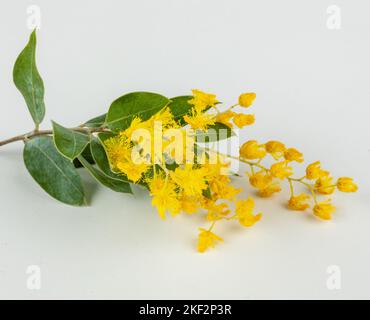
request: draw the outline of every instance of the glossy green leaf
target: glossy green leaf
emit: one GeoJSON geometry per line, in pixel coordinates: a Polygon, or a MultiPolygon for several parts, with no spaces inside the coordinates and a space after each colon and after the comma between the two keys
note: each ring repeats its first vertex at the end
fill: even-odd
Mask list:
{"type": "Polygon", "coordinates": [[[212,142],[230,138],[230,137],[234,135],[232,129],[225,125],[226,124],[216,122],[214,125],[208,127],[208,130],[204,132],[202,131],[198,131],[196,135],[196,138],[198,142],[212,142]]]}
{"type": "Polygon", "coordinates": [[[15,63],[13,71],[13,79],[16,86],[23,96],[27,105],[34,122],[37,126],[41,123],[45,115],[44,94],[44,86],[43,81],[36,67],[36,33],[34,30],[30,36],[28,44],[19,55],[15,63]]]}
{"type": "Polygon", "coordinates": [[[175,97],[170,99],[171,101],[168,106],[169,106],[171,112],[177,122],[182,125],[186,125],[186,123],[183,118],[185,115],[189,115],[193,105],[189,104],[188,101],[194,97],[189,95],[187,96],[181,96],[175,97]]]}
{"type": "Polygon", "coordinates": [[[90,139],[89,136],[83,133],[72,130],[64,127],[60,125],[53,121],[52,121],[54,137],[54,141],[56,146],[60,153],[69,159],[72,160],[79,156],[88,144],[90,139]]]}
{"type": "Polygon", "coordinates": [[[127,128],[135,117],[139,117],[143,120],[147,120],[162,109],[169,103],[169,99],[159,94],[147,92],[133,92],[120,97],[112,103],[107,114],[106,123],[111,130],[118,131],[127,128]]]}
{"type": "Polygon", "coordinates": [[[84,202],[84,191],[80,177],[73,165],[73,163],[61,155],[56,148],[51,137],[45,136],[39,136],[27,141],[24,148],[23,156],[25,165],[27,169],[36,182],[49,194],[56,199],[64,203],[72,205],[82,205],[84,202]]]}
{"type": "Polygon", "coordinates": [[[108,176],[104,173],[92,165],[85,159],[81,156],[79,156],[78,159],[80,162],[98,182],[114,191],[118,192],[127,193],[132,193],[131,187],[129,183],[108,176]]]}
{"type": "Polygon", "coordinates": [[[87,121],[84,125],[85,126],[91,128],[95,128],[103,126],[105,122],[106,116],[106,114],[102,114],[102,115],[95,117],[87,121]]]}
{"type": "MultiPolygon", "coordinates": [[[[95,162],[92,156],[90,149],[90,143],[89,143],[82,152],[81,155],[82,156],[91,164],[95,164],[95,162]]],[[[83,167],[83,166],[76,157],[73,161],[75,168],[79,168],[83,167]]]]}
{"type": "Polygon", "coordinates": [[[104,141],[115,136],[115,134],[111,132],[100,132],[102,133],[98,133],[98,137],[99,139],[102,143],[103,145],[104,143],[104,141]]]}

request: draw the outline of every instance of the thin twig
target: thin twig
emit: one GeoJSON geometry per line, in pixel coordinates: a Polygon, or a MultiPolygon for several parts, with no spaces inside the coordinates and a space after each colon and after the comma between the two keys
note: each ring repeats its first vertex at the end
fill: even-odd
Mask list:
{"type": "MultiPolygon", "coordinates": [[[[53,134],[53,130],[34,130],[36,131],[31,131],[31,132],[20,135],[1,141],[0,142],[0,146],[1,146],[18,141],[23,141],[30,138],[38,136],[46,135],[50,135],[53,134]]],[[[107,131],[107,129],[102,127],[96,128],[89,128],[78,127],[74,128],[71,128],[72,130],[77,131],[84,133],[88,133],[101,132],[107,131]]]]}

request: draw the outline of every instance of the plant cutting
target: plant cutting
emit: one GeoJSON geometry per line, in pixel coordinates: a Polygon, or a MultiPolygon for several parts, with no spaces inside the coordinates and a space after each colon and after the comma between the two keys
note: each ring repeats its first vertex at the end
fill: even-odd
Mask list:
{"type": "Polygon", "coordinates": [[[0,142],[0,146],[17,141],[24,141],[23,157],[26,168],[35,181],[52,197],[66,204],[78,206],[86,204],[84,188],[78,170],[86,169],[97,182],[115,192],[132,193],[132,184],[138,185],[146,189],[152,197],[152,203],[161,219],[180,214],[202,214],[208,223],[208,227],[199,229],[197,250],[203,253],[223,240],[216,230],[218,223],[235,222],[246,228],[251,227],[262,218],[261,212],[256,212],[253,198],[235,186],[234,181],[238,179],[254,188],[257,196],[270,197],[281,191],[281,184],[285,181],[290,188],[286,206],[291,210],[310,212],[320,220],[330,220],[335,208],[328,196],[338,190],[342,192],[355,192],[358,188],[351,177],[341,177],[336,179],[316,161],[305,166],[305,174],[300,176],[294,174],[294,165],[303,163],[303,153],[277,140],[262,142],[251,140],[243,142],[237,156],[221,151],[214,146],[215,142],[230,139],[236,131],[255,122],[254,114],[248,113],[257,95],[252,92],[242,93],[232,106],[224,107],[215,95],[198,90],[192,90],[191,94],[171,98],[152,92],[134,92],[125,94],[113,101],[105,113],[69,129],[58,122],[52,121],[50,130],[41,130],[40,125],[45,117],[44,84],[36,66],[36,32],[33,31],[26,46],[16,60],[13,72],[14,83],[23,96],[35,126],[31,131],[0,142]],[[238,161],[248,169],[241,174],[232,171],[231,161],[238,161]]]}

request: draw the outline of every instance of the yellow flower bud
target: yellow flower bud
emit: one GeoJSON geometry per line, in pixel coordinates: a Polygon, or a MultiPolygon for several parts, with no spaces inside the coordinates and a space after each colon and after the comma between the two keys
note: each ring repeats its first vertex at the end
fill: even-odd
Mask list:
{"type": "Polygon", "coordinates": [[[303,162],[303,154],[294,148],[289,148],[284,152],[284,156],[286,160],[290,161],[303,162]]]}
{"type": "Polygon", "coordinates": [[[275,141],[271,140],[273,141],[268,141],[265,145],[266,151],[273,156],[276,160],[282,157],[286,148],[284,144],[278,141],[275,141]]]}
{"type": "Polygon", "coordinates": [[[356,192],[358,189],[357,185],[354,183],[352,178],[346,177],[340,177],[337,181],[337,187],[339,191],[346,192],[356,192]]]}
{"type": "Polygon", "coordinates": [[[244,126],[253,124],[255,121],[255,119],[254,115],[238,114],[236,114],[233,119],[234,124],[240,128],[243,128],[244,126]]]}
{"type": "Polygon", "coordinates": [[[335,189],[335,184],[334,186],[332,179],[334,178],[327,176],[323,176],[316,180],[315,185],[315,191],[319,192],[318,193],[326,195],[331,194],[333,193],[335,189]]]}
{"type": "Polygon", "coordinates": [[[328,172],[321,169],[320,165],[320,161],[316,161],[316,162],[309,164],[306,169],[306,178],[311,180],[320,178],[329,174],[328,172]]]}
{"type": "Polygon", "coordinates": [[[223,112],[217,115],[216,118],[216,122],[219,122],[224,124],[230,128],[234,127],[230,121],[231,118],[234,117],[235,113],[234,112],[229,110],[230,111],[223,112]]]}
{"type": "Polygon", "coordinates": [[[297,196],[291,196],[291,197],[288,202],[288,207],[293,210],[303,211],[304,210],[310,207],[310,205],[305,202],[309,199],[310,199],[310,196],[306,194],[302,193],[297,196]]]}
{"type": "Polygon", "coordinates": [[[261,219],[262,214],[260,213],[256,215],[253,214],[254,204],[254,200],[250,197],[246,200],[240,200],[236,202],[236,211],[235,211],[240,224],[246,227],[250,227],[254,225],[255,223],[261,219]]]}
{"type": "Polygon", "coordinates": [[[256,97],[256,94],[254,93],[244,93],[239,96],[239,105],[243,107],[247,107],[251,106],[256,97]]]}
{"type": "Polygon", "coordinates": [[[331,212],[332,214],[335,210],[335,207],[332,205],[327,201],[323,201],[315,205],[313,209],[314,215],[322,219],[326,220],[330,220],[331,218],[331,212]]]}
{"type": "Polygon", "coordinates": [[[293,174],[292,169],[292,167],[287,166],[287,161],[281,161],[283,162],[279,162],[272,165],[270,169],[270,172],[272,176],[278,178],[282,180],[292,175],[293,174]]]}
{"type": "Polygon", "coordinates": [[[255,140],[251,140],[246,142],[242,145],[240,149],[240,156],[246,159],[259,159],[263,158],[266,154],[266,150],[265,150],[263,145],[259,145],[257,141],[255,140]]]}
{"type": "Polygon", "coordinates": [[[200,232],[198,239],[198,252],[202,253],[206,251],[207,249],[212,248],[215,246],[216,241],[223,241],[223,239],[218,236],[210,231],[206,230],[202,228],[199,228],[200,232]]]}

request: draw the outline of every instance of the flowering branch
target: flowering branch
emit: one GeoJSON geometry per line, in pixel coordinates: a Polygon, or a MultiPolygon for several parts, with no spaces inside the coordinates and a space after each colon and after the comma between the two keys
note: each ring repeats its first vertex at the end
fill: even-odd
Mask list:
{"type": "Polygon", "coordinates": [[[162,219],[170,215],[203,213],[210,224],[209,228],[199,228],[198,251],[204,252],[224,240],[213,232],[219,222],[235,221],[244,227],[251,227],[261,219],[262,213],[254,213],[254,200],[251,196],[242,197],[242,190],[233,186],[229,157],[249,166],[247,177],[251,186],[257,189],[257,195],[268,198],[281,190],[279,179],[289,182],[290,194],[287,208],[303,211],[310,207],[308,200],[313,199],[313,212],[316,217],[326,220],[330,219],[334,208],[329,199],[319,201],[318,196],[331,194],[337,189],[343,192],[355,192],[357,187],[352,178],[342,177],[335,182],[328,171],[322,170],[318,161],[308,165],[304,178],[294,178],[291,162],[303,163],[303,154],[294,148],[288,148],[281,142],[272,140],[261,144],[254,139],[241,144],[238,157],[216,152],[206,147],[200,147],[199,142],[213,142],[229,138],[233,133],[233,129],[252,125],[255,119],[253,114],[245,114],[244,110],[252,106],[257,94],[251,92],[241,94],[237,102],[222,112],[215,95],[192,89],[192,95],[169,98],[159,94],[148,92],[135,92],[126,94],[113,101],[106,113],[74,128],[67,128],[53,121],[51,130],[38,130],[45,114],[43,79],[38,72],[35,59],[36,35],[35,30],[30,36],[29,41],[16,60],[13,72],[14,83],[23,96],[36,128],[30,132],[0,141],[0,146],[19,141],[24,141],[23,157],[26,168],[35,181],[52,197],[66,204],[78,206],[86,204],[84,188],[77,168],[84,167],[96,181],[115,192],[132,193],[131,184],[144,186],[150,193],[153,205],[162,219]],[[294,194],[294,187],[297,183],[305,185],[310,193],[294,194]],[[270,155],[274,162],[269,166],[262,163],[270,155]]]}

